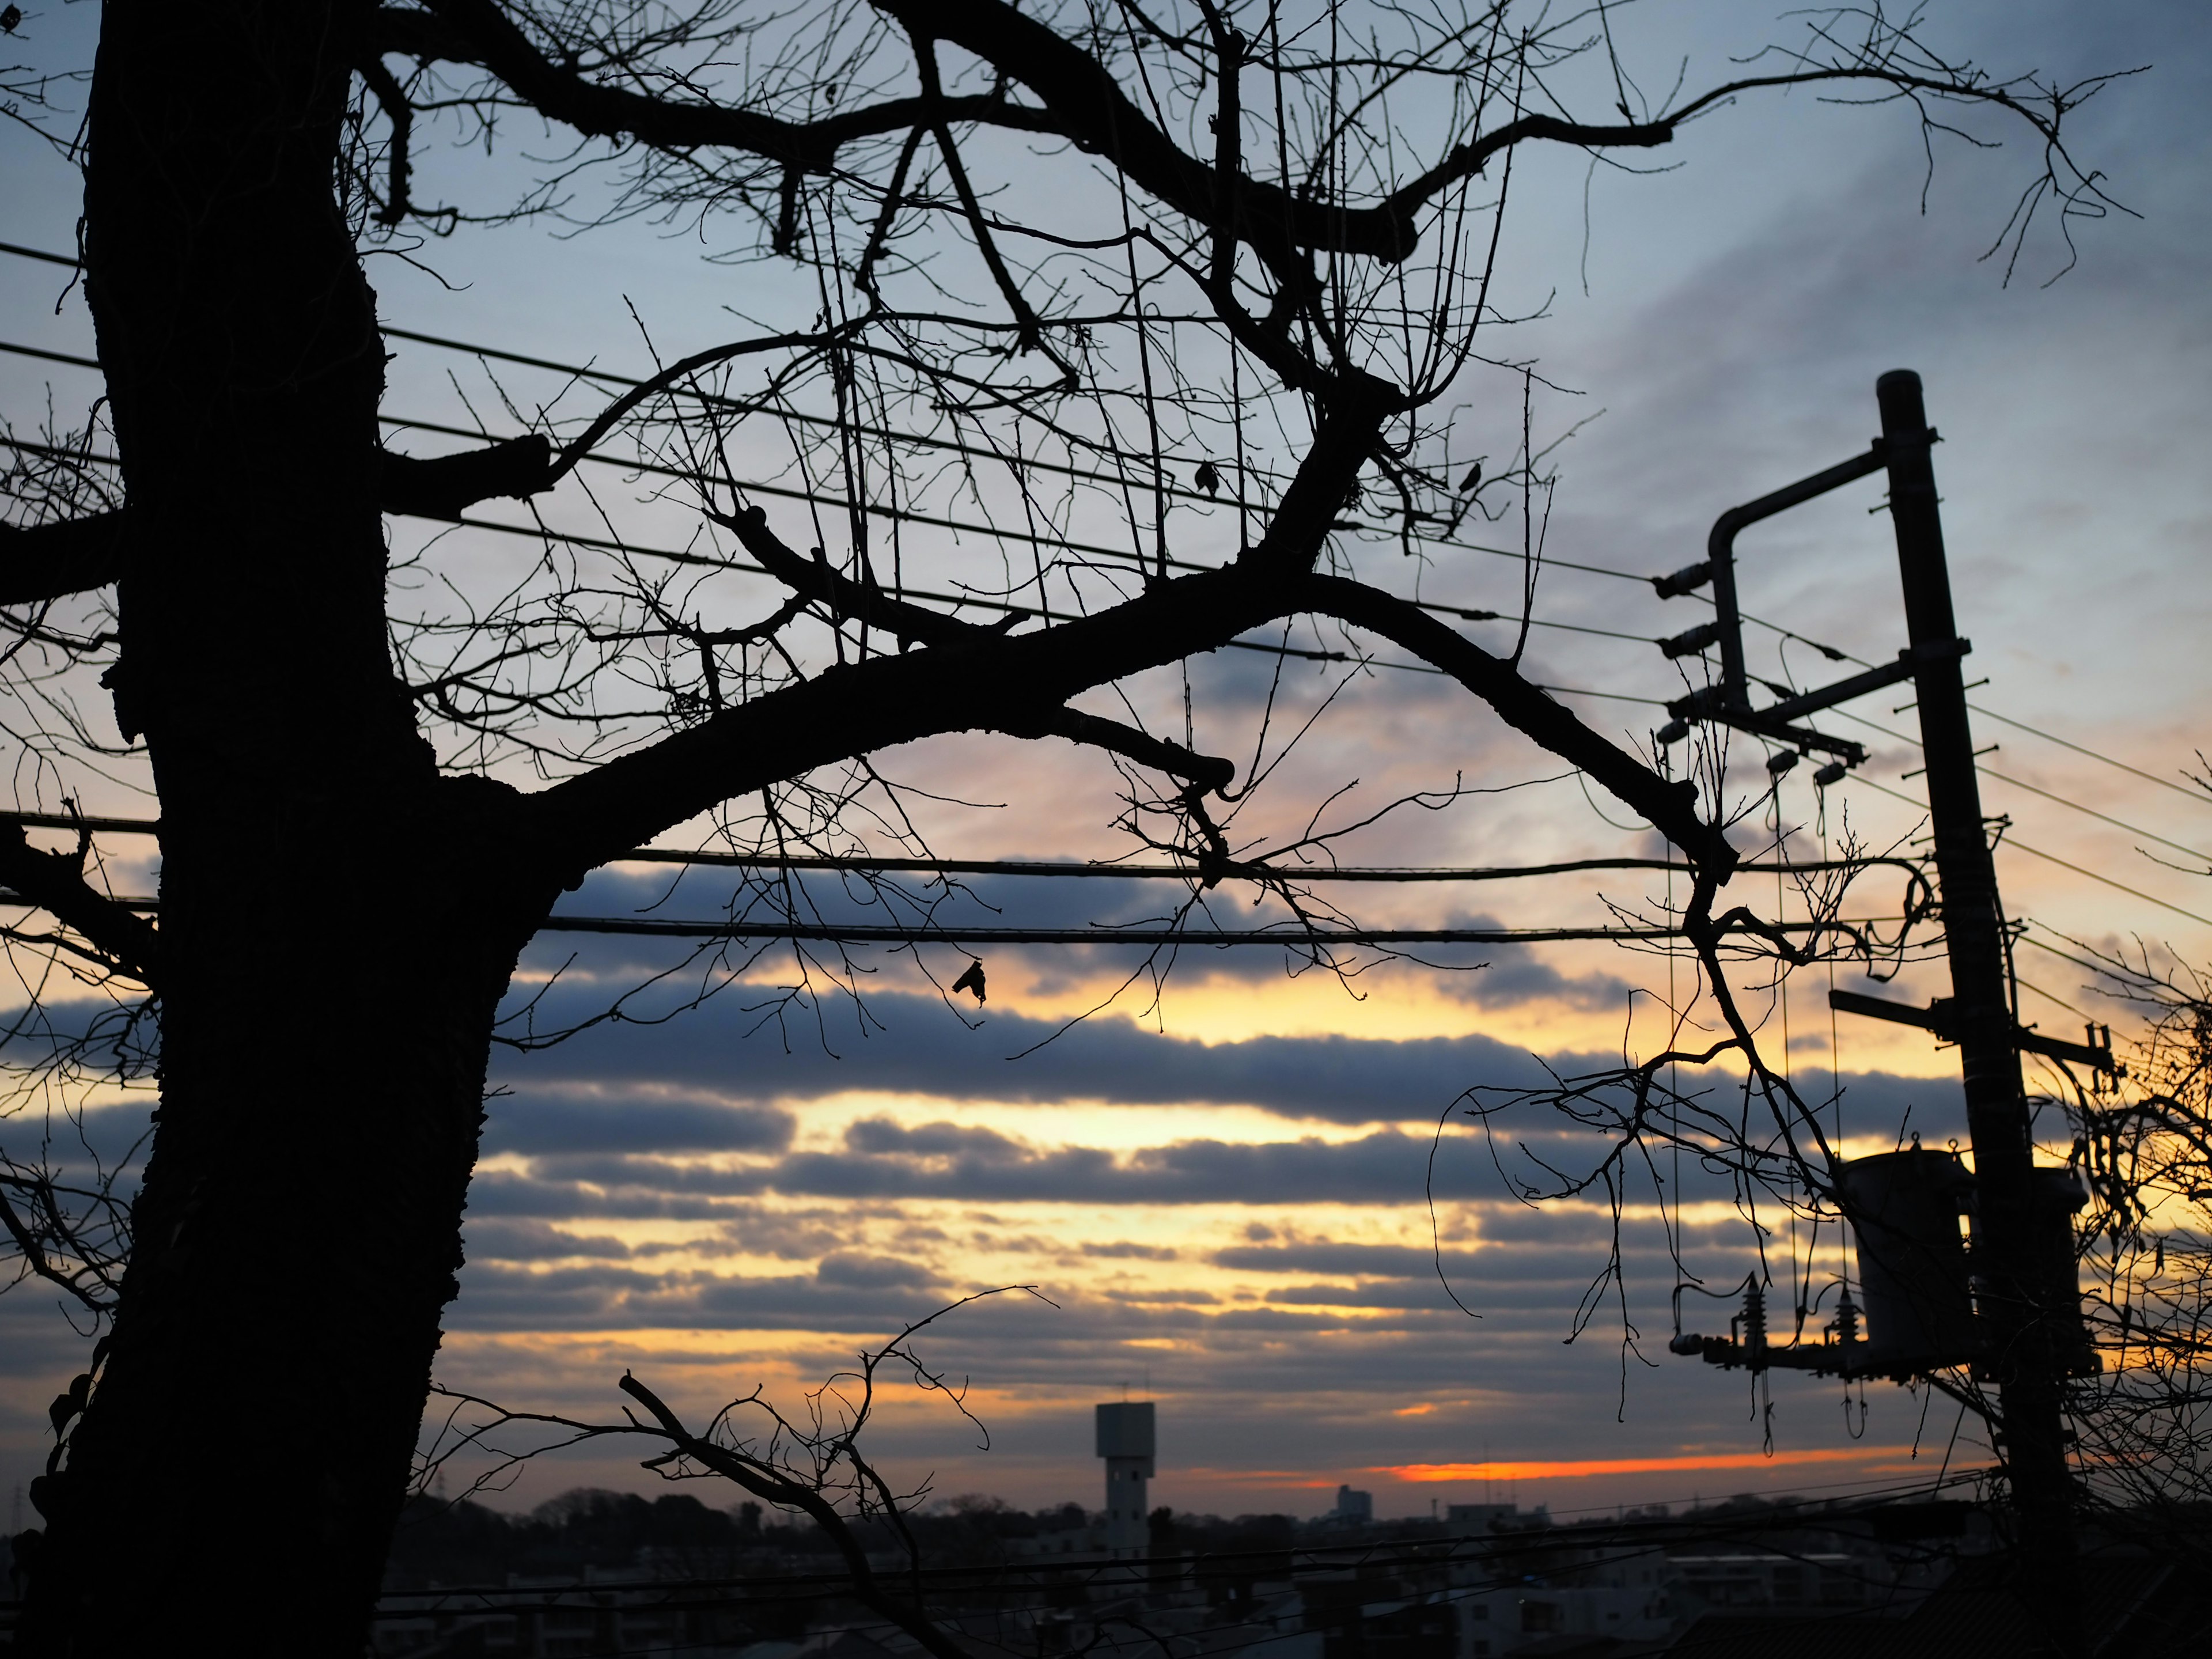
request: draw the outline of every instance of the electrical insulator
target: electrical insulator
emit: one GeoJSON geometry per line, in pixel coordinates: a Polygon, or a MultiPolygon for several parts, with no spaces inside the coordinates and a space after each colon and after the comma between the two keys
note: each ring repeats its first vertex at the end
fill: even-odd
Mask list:
{"type": "Polygon", "coordinates": [[[1847,775],[1848,767],[1843,761],[1832,761],[1818,769],[1813,777],[1816,786],[1824,788],[1838,783],[1847,775]]]}
{"type": "Polygon", "coordinates": [[[1712,568],[1710,562],[1700,562],[1666,575],[1651,578],[1651,583],[1658,598],[1664,599],[1687,594],[1705,584],[1712,577],[1712,568]]]}
{"type": "Polygon", "coordinates": [[[1754,1281],[1747,1285],[1741,1317],[1742,1345],[1745,1350],[1753,1356],[1755,1366],[1766,1346],[1766,1321],[1764,1289],[1754,1281]]]}
{"type": "Polygon", "coordinates": [[[1661,745],[1670,745],[1684,739],[1689,734],[1689,727],[1686,722],[1679,719],[1673,719],[1658,729],[1655,734],[1656,739],[1661,745]]]}
{"type": "Polygon", "coordinates": [[[1801,757],[1797,751],[1784,750],[1770,756],[1765,763],[1767,771],[1778,779],[1795,768],[1801,757]]]}
{"type": "Polygon", "coordinates": [[[1708,622],[1682,633],[1657,641],[1663,655],[1669,659],[1699,653],[1715,644],[1720,637],[1721,630],[1718,622],[1708,622]]]}

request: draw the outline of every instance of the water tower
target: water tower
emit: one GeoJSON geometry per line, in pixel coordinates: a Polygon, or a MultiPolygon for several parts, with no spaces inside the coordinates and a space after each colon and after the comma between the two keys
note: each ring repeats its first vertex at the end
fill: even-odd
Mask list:
{"type": "Polygon", "coordinates": [[[1148,1547],[1147,1481],[1155,1473],[1155,1408],[1152,1401],[1102,1403],[1096,1407],[1096,1452],[1106,1462],[1105,1547],[1115,1557],[1141,1557],[1148,1547]]]}

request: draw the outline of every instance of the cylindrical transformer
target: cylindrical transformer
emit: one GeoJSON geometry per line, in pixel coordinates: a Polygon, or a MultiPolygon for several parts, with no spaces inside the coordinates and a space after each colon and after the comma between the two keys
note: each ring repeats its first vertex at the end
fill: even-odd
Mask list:
{"type": "Polygon", "coordinates": [[[2088,1202],[2089,1194],[2079,1174],[2070,1167],[2038,1167],[2033,1172],[2036,1207],[2033,1278],[2043,1302],[2039,1312],[2050,1334],[2052,1352],[2068,1376],[2081,1376],[2096,1375],[2101,1364],[2082,1319],[2074,1217],[2088,1202]]]}
{"type": "Polygon", "coordinates": [[[1960,1218],[1973,1182],[1956,1153],[1923,1148],[1917,1141],[1911,1148],[1849,1161],[1842,1167],[1842,1187],[1855,1234],[1862,1292],[1859,1310],[1868,1338],[1864,1369],[1897,1376],[1923,1372],[1972,1359],[1978,1346],[1960,1218]]]}

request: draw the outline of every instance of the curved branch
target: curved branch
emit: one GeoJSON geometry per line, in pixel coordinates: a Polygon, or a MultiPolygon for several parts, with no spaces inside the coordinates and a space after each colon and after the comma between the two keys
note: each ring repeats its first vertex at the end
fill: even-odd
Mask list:
{"type": "MultiPolygon", "coordinates": [[[[1019,618],[1009,616],[999,628],[985,628],[890,596],[872,580],[854,580],[823,562],[804,559],[774,534],[762,509],[755,507],[732,516],[709,512],[708,518],[729,529],[769,573],[800,596],[827,605],[834,617],[849,617],[906,642],[945,647],[995,639],[1019,618]]],[[[1226,789],[1235,778],[1233,762],[1204,755],[1105,717],[1061,708],[1042,712],[1028,724],[996,726],[1009,735],[1029,737],[1059,736],[1080,744],[1104,749],[1144,765],[1216,791],[1226,789]]]]}
{"type": "MultiPolygon", "coordinates": [[[[630,137],[659,150],[733,148],[804,173],[830,173],[842,146],[860,138],[945,122],[966,122],[1066,137],[1114,162],[1146,192],[1194,219],[1216,222],[1224,199],[1214,168],[1184,153],[1118,86],[1092,55],[1000,0],[876,1],[910,33],[947,40],[1028,88],[1045,107],[1024,107],[994,94],[953,99],[901,98],[804,123],[704,102],[677,102],[595,82],[546,57],[492,0],[428,0],[428,13],[388,7],[378,15],[380,49],[482,66],[542,114],[591,137],[630,137]]],[[[1410,223],[1389,205],[1351,210],[1294,197],[1278,185],[1240,176],[1232,189],[1238,236],[1272,253],[1291,246],[1323,248],[1398,261],[1412,254],[1418,242],[1410,223]]]]}
{"type": "Polygon", "coordinates": [[[392,128],[388,157],[388,185],[386,202],[374,216],[376,222],[390,228],[404,223],[412,211],[410,191],[411,167],[410,149],[413,110],[404,89],[379,58],[371,57],[358,65],[358,72],[376,98],[392,128]]]}
{"type": "Polygon", "coordinates": [[[1302,602],[1290,608],[1326,614],[1386,638],[1451,675],[1494,708],[1504,720],[1544,748],[1577,766],[1663,834],[1698,866],[1725,881],[1738,857],[1717,828],[1696,815],[1696,785],[1687,781],[1668,781],[1594,731],[1516,672],[1510,664],[1475,645],[1413,603],[1346,579],[1313,574],[1296,586],[1302,602]]]}
{"type": "Polygon", "coordinates": [[[896,99],[810,121],[794,123],[756,111],[705,103],[672,101],[596,82],[546,58],[494,0],[429,0],[427,13],[386,7],[379,15],[379,45],[386,51],[477,65],[492,73],[541,114],[595,138],[628,137],[659,149],[733,149],[756,154],[801,173],[828,173],[843,145],[859,139],[927,125],[934,119],[982,123],[1021,131],[1057,135],[1060,126],[1052,112],[1015,106],[994,94],[933,102],[922,97],[896,99]]]}
{"type": "Polygon", "coordinates": [[[1322,248],[1397,262],[1412,254],[1418,242],[1412,225],[1389,206],[1356,209],[1293,196],[1279,185],[1239,175],[1224,192],[1217,169],[1185,153],[1125,94],[1097,58],[1004,0],[875,0],[872,3],[910,31],[950,42],[1029,88],[1057,118],[1061,131],[1082,148],[1104,156],[1147,193],[1203,224],[1222,223],[1232,202],[1237,236],[1270,256],[1290,247],[1322,248]]]}
{"type": "Polygon", "coordinates": [[[1436,194],[1461,179],[1480,173],[1492,155],[1523,142],[1540,140],[1590,148],[1650,148],[1671,143],[1682,113],[1650,123],[1601,125],[1586,125],[1542,114],[1525,115],[1454,148],[1441,162],[1386,198],[1382,210],[1406,222],[1436,194]]]}
{"type": "Polygon", "coordinates": [[[1025,736],[1057,730],[1069,697],[1132,674],[1218,648],[1244,631],[1303,611],[1322,612],[1391,639],[1455,676],[1517,730],[1583,769],[1670,839],[1714,879],[1725,879],[1737,857],[1717,829],[1696,817],[1694,785],[1669,782],[1597,733],[1513,669],[1406,601],[1342,578],[1288,578],[1239,566],[1178,578],[1101,613],[1012,636],[978,629],[910,653],[841,665],[799,684],[787,685],[530,798],[524,807],[536,820],[526,839],[544,862],[516,876],[565,888],[596,866],[724,801],[827,764],[926,737],[977,729],[1025,736]]]}
{"type": "Polygon", "coordinates": [[[894,1623],[935,1659],[971,1659],[970,1656],[919,1610],[884,1589],[865,1549],[833,1503],[816,1488],[791,1478],[763,1461],[692,1433],[651,1389],[626,1370],[618,1385],[649,1413],[661,1435],[683,1456],[726,1478],[763,1501],[798,1510],[810,1516],[841,1554],[857,1600],[894,1623]]]}
{"type": "MultiPolygon", "coordinates": [[[[1405,223],[1437,193],[1462,179],[1480,173],[1492,155],[1525,141],[1547,141],[1590,149],[1650,148],[1670,144],[1683,124],[1745,92],[1837,82],[1877,82],[1900,96],[1923,93],[1938,99],[1986,104],[2021,118],[2063,157],[2057,118],[2040,113],[2005,85],[1982,85],[1964,75],[1946,78],[1874,64],[1809,69],[1739,79],[1710,88],[1668,113],[1649,122],[1592,125],[1543,114],[1525,115],[1454,148],[1443,161],[1390,194],[1377,210],[1405,223]]],[[[2053,94],[2054,109],[2063,109],[2064,101],[2053,94]]]]}

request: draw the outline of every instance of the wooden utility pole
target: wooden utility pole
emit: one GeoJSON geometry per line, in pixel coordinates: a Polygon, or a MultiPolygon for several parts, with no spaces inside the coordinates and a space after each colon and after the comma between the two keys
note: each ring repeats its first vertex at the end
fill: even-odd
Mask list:
{"type": "Polygon", "coordinates": [[[1930,452],[1935,435],[1927,427],[1919,376],[1898,369],[1877,381],[1889,493],[1904,592],[1953,999],[1950,1016],[1960,1054],[1976,1180],[1973,1255],[1985,1346],[1980,1370],[2001,1389],[2000,1445],[2013,1486],[2019,1534],[2021,1595],[2037,1609],[2053,1650],[2072,1655],[2083,1647],[2070,1480],[2063,1419],[2063,1358],[2036,1267],[2039,1216],[2030,1127],[2012,1012],[1993,860],[1982,811],[1930,452]]]}

